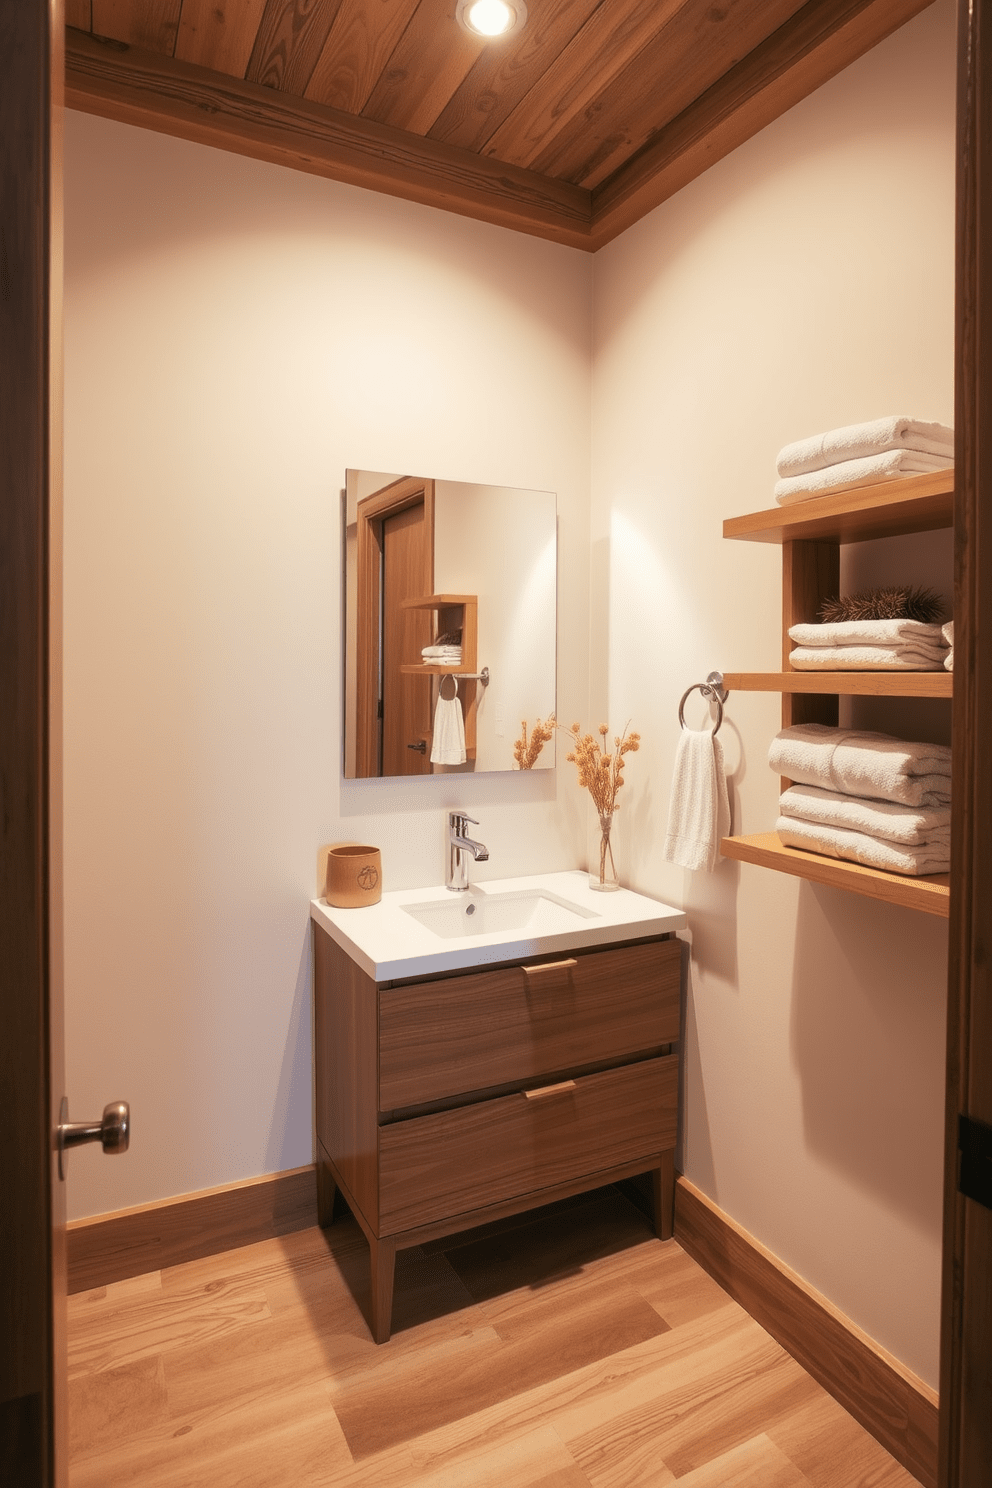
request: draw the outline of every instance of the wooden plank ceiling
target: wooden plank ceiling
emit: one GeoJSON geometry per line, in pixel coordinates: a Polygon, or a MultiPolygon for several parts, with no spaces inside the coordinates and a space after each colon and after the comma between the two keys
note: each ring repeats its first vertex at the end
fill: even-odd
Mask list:
{"type": "Polygon", "coordinates": [[[920,11],[933,0],[532,0],[526,27],[500,42],[472,37],[455,22],[455,0],[67,0],[67,103],[73,107],[437,206],[586,249],[600,247],[920,11]]]}

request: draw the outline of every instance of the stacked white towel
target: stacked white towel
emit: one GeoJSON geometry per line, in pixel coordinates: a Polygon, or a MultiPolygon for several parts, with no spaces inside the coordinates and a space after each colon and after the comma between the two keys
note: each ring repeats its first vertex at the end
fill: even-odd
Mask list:
{"type": "Polygon", "coordinates": [[[769,750],[770,767],[797,782],[782,794],[776,828],[783,844],[889,871],[912,875],[947,872],[950,852],[950,750],[945,746],[904,741],[882,734],[805,723],[781,730],[769,750]]]}
{"type": "Polygon", "coordinates": [[[797,645],[790,654],[792,667],[802,670],[940,670],[945,664],[948,645],[941,626],[905,619],[794,625],[788,632],[797,645]]]}
{"type": "Polygon", "coordinates": [[[943,625],[942,630],[942,635],[949,648],[944,659],[943,665],[946,670],[953,672],[954,632],[954,622],[950,621],[943,625]]]}
{"type": "Polygon", "coordinates": [[[906,846],[916,846],[929,842],[950,843],[951,807],[909,807],[891,802],[856,797],[813,786],[793,785],[784,792],[780,800],[781,813],[830,827],[852,830],[906,846]]]}
{"type": "Polygon", "coordinates": [[[954,455],[954,429],[939,423],[914,420],[904,416],[889,416],[877,420],[843,427],[787,445],[780,452],[777,459],[778,482],[775,487],[776,502],[786,504],[824,494],[874,484],[910,474],[936,471],[952,467],[954,455]]]}
{"type": "Polygon", "coordinates": [[[941,745],[903,741],[882,733],[846,730],[819,724],[804,724],[783,728],[773,741],[768,755],[771,768],[795,782],[838,791],[843,794],[913,806],[948,806],[950,802],[950,748],[941,745]]]}
{"type": "Polygon", "coordinates": [[[421,653],[423,661],[437,664],[452,665],[457,665],[461,663],[462,655],[462,647],[454,645],[432,645],[423,648],[421,653]]]}

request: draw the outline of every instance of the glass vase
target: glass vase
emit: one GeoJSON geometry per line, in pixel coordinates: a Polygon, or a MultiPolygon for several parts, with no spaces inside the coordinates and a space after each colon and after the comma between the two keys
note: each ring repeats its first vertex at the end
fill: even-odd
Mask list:
{"type": "Polygon", "coordinates": [[[620,886],[615,864],[611,837],[616,817],[616,812],[611,814],[597,813],[598,830],[594,832],[590,850],[589,871],[589,888],[599,891],[616,891],[620,886]]]}

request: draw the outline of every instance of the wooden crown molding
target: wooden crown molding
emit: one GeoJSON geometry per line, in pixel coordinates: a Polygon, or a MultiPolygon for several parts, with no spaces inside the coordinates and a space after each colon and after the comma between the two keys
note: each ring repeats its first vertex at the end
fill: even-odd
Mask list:
{"type": "Polygon", "coordinates": [[[937,1488],[938,1395],[735,1222],[681,1175],[676,1182],[675,1238],[685,1251],[699,1264],[898,1461],[926,1488],[937,1488]]]}
{"type": "Polygon", "coordinates": [[[589,248],[590,192],[438,141],[350,115],[261,85],[69,28],[66,52],[66,106],[436,207],[577,247],[589,248]]]}
{"type": "Polygon", "coordinates": [[[932,4],[934,0],[809,0],[808,4],[730,70],[593,193],[592,248],[602,246],[674,194],[932,4]]]}
{"type": "Polygon", "coordinates": [[[810,0],[801,10],[694,102],[595,192],[468,150],[339,111],[287,93],[71,28],[66,31],[66,102],[69,107],[418,202],[591,252],[605,245],[933,2],[929,0],[810,0]]]}

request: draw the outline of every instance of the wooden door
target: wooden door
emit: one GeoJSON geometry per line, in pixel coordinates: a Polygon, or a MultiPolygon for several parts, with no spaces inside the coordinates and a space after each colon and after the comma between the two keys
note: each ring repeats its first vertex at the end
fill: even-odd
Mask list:
{"type": "Polygon", "coordinates": [[[987,1488],[992,1481],[992,1184],[992,775],[989,770],[989,742],[992,735],[992,382],[992,36],[992,0],[961,0],[959,11],[958,160],[956,335],[955,647],[953,718],[952,880],[949,955],[948,1057],[941,1360],[939,1481],[943,1488],[987,1488]]]}
{"type": "Polygon", "coordinates": [[[430,774],[430,678],[403,673],[400,666],[420,660],[421,649],[432,641],[430,612],[403,608],[403,600],[426,597],[431,591],[433,564],[428,540],[424,502],[419,502],[383,520],[383,583],[382,624],[383,648],[382,685],[382,774],[388,776],[430,774]]]}
{"type": "Polygon", "coordinates": [[[57,1179],[51,1140],[63,1087],[61,1028],[60,700],[61,310],[61,124],[63,21],[61,4],[8,0],[0,5],[0,635],[0,974],[3,982],[0,1006],[0,1482],[26,1488],[65,1484],[65,1338],[64,1186],[57,1179]]]}
{"type": "Polygon", "coordinates": [[[401,661],[416,662],[430,637],[430,613],[401,611],[402,599],[428,597],[433,589],[434,482],[430,480],[404,476],[357,503],[356,724],[356,777],[429,773],[430,683],[426,677],[403,678],[398,669],[401,661]],[[424,750],[406,750],[406,743],[425,742],[424,750]],[[385,758],[388,731],[389,761],[385,758]]]}

